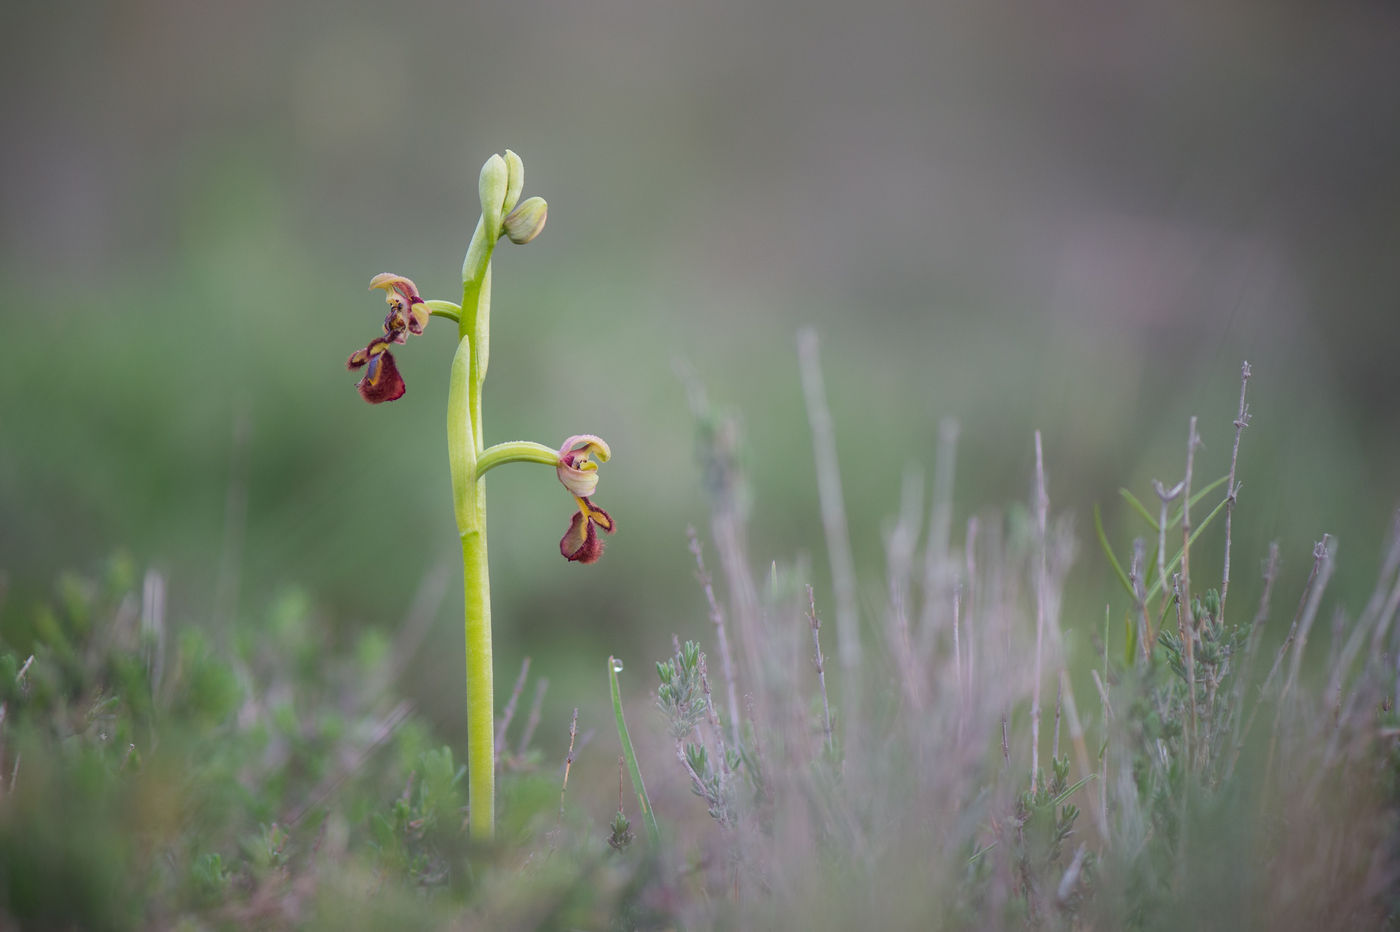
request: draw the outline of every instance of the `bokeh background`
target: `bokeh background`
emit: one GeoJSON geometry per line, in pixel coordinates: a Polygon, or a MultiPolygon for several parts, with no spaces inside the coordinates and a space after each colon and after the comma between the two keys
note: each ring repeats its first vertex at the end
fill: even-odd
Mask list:
{"type": "Polygon", "coordinates": [[[1122,552],[1135,529],[1115,490],[1180,476],[1188,415],[1201,415],[1200,477],[1227,471],[1241,359],[1254,365],[1236,541],[1237,580],[1277,538],[1288,578],[1275,598],[1289,606],[1323,531],[1340,538],[1338,592],[1363,590],[1400,483],[1400,9],[1393,4],[641,3],[181,3],[159,0],[102,4],[6,3],[0,220],[5,350],[0,368],[0,618],[18,618],[64,568],[89,568],[117,549],[168,577],[172,620],[220,632],[261,623],[274,599],[298,591],[347,638],[371,627],[398,638],[416,598],[429,616],[402,687],[454,742],[462,733],[460,604],[443,428],[451,337],[439,321],[398,355],[409,393],[392,406],[364,405],[343,360],[377,333],[384,306],[365,286],[381,270],[413,276],[427,296],[455,299],[481,161],[508,146],[524,157],[527,191],[550,201],[548,230],[527,249],[504,243],[496,258],[487,441],[601,433],[615,449],[597,497],[621,525],[599,565],[567,566],[556,551],[571,505],[549,471],[520,466],[493,475],[489,487],[499,686],[504,696],[522,655],[553,681],[543,733],[562,733],[573,705],[602,710],[604,658],[614,652],[648,669],[672,638],[710,634],[685,531],[709,520],[683,368],[743,427],[755,561],[810,559],[819,601],[830,599],[794,336],[804,326],[819,333],[864,604],[872,616],[882,597],[883,537],[909,465],[932,464],[940,420],[961,423],[954,520],[1028,496],[1034,428],[1044,431],[1053,509],[1073,515],[1082,537],[1065,624],[1101,624],[1109,579],[1087,533],[1097,501],[1122,552]]]}

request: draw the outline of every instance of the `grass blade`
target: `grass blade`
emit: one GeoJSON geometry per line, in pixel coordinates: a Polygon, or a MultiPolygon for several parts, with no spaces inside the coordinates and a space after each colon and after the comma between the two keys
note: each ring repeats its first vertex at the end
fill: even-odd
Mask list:
{"type": "MultiPolygon", "coordinates": [[[[1188,542],[1188,546],[1194,543],[1200,535],[1220,513],[1226,506],[1228,498],[1222,500],[1209,514],[1193,532],[1188,542]]],[[[1157,579],[1146,593],[1145,601],[1150,602],[1163,587],[1163,580],[1157,579]]],[[[1183,550],[1179,550],[1166,566],[1166,570],[1169,574],[1180,562],[1183,550]]]]}
{"type": "Polygon", "coordinates": [[[1122,498],[1149,524],[1153,531],[1159,530],[1158,521],[1151,514],[1145,506],[1126,488],[1120,488],[1119,493],[1122,498]]]}
{"type": "Polygon", "coordinates": [[[625,721],[621,701],[618,674],[623,664],[611,655],[608,660],[608,670],[612,703],[619,736],[625,760],[647,831],[649,841],[655,848],[659,848],[660,838],[659,830],[640,771],[625,721]]]}
{"type": "Polygon", "coordinates": [[[1096,504],[1093,509],[1094,525],[1098,541],[1115,574],[1130,597],[1136,598],[1133,588],[1126,574],[1117,560],[1108,542],[1103,525],[1099,506],[1096,504]]]}

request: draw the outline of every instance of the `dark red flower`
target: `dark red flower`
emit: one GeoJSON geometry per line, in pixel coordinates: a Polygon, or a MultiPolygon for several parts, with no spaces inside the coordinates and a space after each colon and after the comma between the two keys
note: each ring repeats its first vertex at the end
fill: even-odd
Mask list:
{"type": "Polygon", "coordinates": [[[405,393],[405,385],[392,355],[389,351],[390,338],[380,337],[371,341],[367,347],[352,354],[347,361],[347,368],[352,370],[367,367],[364,375],[356,385],[361,394],[368,402],[377,403],[396,400],[405,393]]]}
{"type": "Polygon", "coordinates": [[[405,343],[407,333],[421,334],[430,318],[430,311],[410,279],[391,273],[380,273],[371,280],[370,289],[385,289],[389,311],[383,322],[383,336],[375,338],[365,348],[351,355],[347,363],[348,369],[369,368],[356,386],[363,397],[372,404],[395,400],[405,393],[405,385],[388,346],[393,343],[405,343]]]}
{"type": "Polygon", "coordinates": [[[615,523],[608,513],[594,504],[586,497],[575,496],[579,509],[573,516],[569,527],[560,543],[561,554],[571,562],[592,563],[598,560],[603,553],[604,545],[597,532],[599,528],[609,534],[615,532],[615,523]]]}

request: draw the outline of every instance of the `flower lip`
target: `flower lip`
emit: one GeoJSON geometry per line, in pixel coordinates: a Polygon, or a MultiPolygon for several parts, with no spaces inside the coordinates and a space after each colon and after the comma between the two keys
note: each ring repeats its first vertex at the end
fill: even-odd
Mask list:
{"type": "Polygon", "coordinates": [[[366,372],[356,386],[365,400],[375,404],[398,399],[405,393],[406,388],[393,357],[389,350],[391,340],[381,337],[373,340],[363,349],[352,354],[347,361],[347,369],[365,368],[366,372]]]}
{"type": "Polygon", "coordinates": [[[615,523],[607,512],[594,504],[586,497],[575,496],[579,509],[572,517],[569,527],[560,543],[561,554],[569,561],[587,564],[595,562],[601,557],[604,547],[602,539],[596,534],[599,528],[609,534],[615,531],[615,523]]]}

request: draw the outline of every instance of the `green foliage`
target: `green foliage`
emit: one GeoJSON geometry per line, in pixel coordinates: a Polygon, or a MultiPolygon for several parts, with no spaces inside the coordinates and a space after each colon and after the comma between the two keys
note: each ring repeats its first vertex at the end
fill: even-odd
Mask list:
{"type": "MultiPolygon", "coordinates": [[[[611,778],[561,787],[550,750],[524,747],[499,760],[501,816],[495,842],[471,841],[464,760],[396,697],[383,669],[397,663],[395,637],[371,628],[335,647],[329,622],[307,591],[285,587],[226,629],[165,613],[162,580],[119,555],[91,574],[62,574],[45,601],[4,605],[0,676],[0,920],[21,927],[98,928],[769,928],[941,928],[1394,927],[1400,898],[1392,879],[1400,859],[1400,718],[1396,711],[1394,593],[1400,589],[1400,522],[1385,550],[1374,593],[1353,622],[1337,613],[1330,648],[1303,656],[1330,574],[1331,549],[1320,544],[1291,625],[1265,648],[1273,559],[1256,609],[1215,578],[1193,542],[1233,513],[1229,496],[1185,535],[1179,506],[1162,522],[1145,506],[1127,507],[1145,534],[1120,561],[1100,519],[1095,534],[1118,566],[1126,600],[1082,615],[1059,600],[1072,548],[1066,528],[1023,506],[979,516],[962,553],[931,530],[927,553],[892,551],[880,609],[859,667],[825,663],[835,694],[826,702],[817,597],[803,594],[804,565],[769,566],[760,586],[736,549],[721,554],[730,600],[710,600],[718,682],[698,641],[683,641],[656,667],[655,718],[627,732],[615,660],[609,657],[609,690],[633,797],[611,778]],[[1030,747],[1033,681],[1044,688],[1039,748],[1030,747]],[[1164,526],[1182,546],[1170,561],[1160,543],[1164,526]],[[640,778],[643,762],[654,784],[656,809],[640,778]]],[[[742,522],[729,503],[717,502],[717,523],[742,522]]],[[[716,543],[733,548],[743,528],[732,524],[716,543]]]]}
{"type": "MultiPolygon", "coordinates": [[[[221,643],[200,628],[163,615],[163,581],[148,575],[143,595],[128,558],[116,557],[96,577],[66,574],[56,584],[52,601],[5,608],[0,657],[0,915],[23,926],[129,929],[186,924],[225,926],[288,920],[311,893],[388,903],[415,890],[451,891],[436,908],[446,915],[470,890],[463,771],[449,748],[429,746],[425,728],[397,707],[379,675],[389,642],[376,632],[360,637],[347,657],[328,654],[326,623],[305,593],[293,589],[272,595],[262,621],[243,625],[221,643]]],[[[534,775],[522,773],[508,782],[512,819],[531,825],[557,803],[557,793],[520,793],[534,775]]]]}

